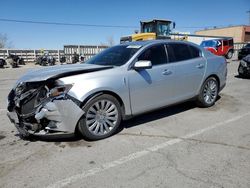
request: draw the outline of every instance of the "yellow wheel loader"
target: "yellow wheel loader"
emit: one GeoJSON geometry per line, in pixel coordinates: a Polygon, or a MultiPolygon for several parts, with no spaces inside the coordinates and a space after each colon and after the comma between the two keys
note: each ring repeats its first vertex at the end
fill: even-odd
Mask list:
{"type": "Polygon", "coordinates": [[[120,38],[120,43],[135,41],[145,40],[164,39],[170,39],[170,36],[171,30],[175,28],[175,22],[173,22],[169,20],[153,19],[154,20],[145,21],[141,21],[140,24],[140,33],[136,33],[129,36],[125,36],[120,38]]]}

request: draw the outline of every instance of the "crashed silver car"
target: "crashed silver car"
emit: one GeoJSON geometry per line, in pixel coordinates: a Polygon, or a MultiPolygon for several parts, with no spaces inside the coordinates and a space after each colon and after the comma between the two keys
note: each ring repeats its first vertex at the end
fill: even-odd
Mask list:
{"type": "Polygon", "coordinates": [[[78,131],[87,139],[92,140],[96,140],[104,138],[114,134],[122,121],[139,114],[188,100],[196,100],[198,105],[204,107],[211,107],[216,101],[218,94],[226,84],[227,68],[227,64],[224,57],[216,56],[194,44],[186,42],[167,40],[154,40],[128,43],[115,46],[105,50],[91,59],[87,62],[83,64],[67,65],[62,65],[38,70],[28,73],[19,79],[9,94],[8,99],[8,115],[22,136],[37,135],[45,135],[61,133],[73,133],[78,131]]]}

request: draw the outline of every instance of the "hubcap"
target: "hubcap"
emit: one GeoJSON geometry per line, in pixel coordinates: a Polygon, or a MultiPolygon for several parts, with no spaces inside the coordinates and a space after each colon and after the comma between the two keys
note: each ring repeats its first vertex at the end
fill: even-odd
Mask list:
{"type": "Polygon", "coordinates": [[[86,124],[88,129],[92,134],[97,135],[104,135],[110,132],[115,126],[117,122],[118,118],[118,110],[115,104],[112,102],[108,100],[100,100],[93,104],[88,110],[86,114],[86,124]]]}
{"type": "Polygon", "coordinates": [[[229,53],[228,51],[228,58],[230,58],[231,59],[233,55],[234,54],[230,51],[229,53]]]}
{"type": "Polygon", "coordinates": [[[204,101],[208,104],[212,104],[216,99],[218,90],[216,82],[213,80],[209,80],[205,86],[204,88],[203,95],[204,101]]]}

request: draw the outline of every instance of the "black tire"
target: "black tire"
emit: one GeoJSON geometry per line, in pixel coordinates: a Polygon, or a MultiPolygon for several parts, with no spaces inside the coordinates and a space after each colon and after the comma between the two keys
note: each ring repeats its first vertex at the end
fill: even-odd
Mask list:
{"type": "Polygon", "coordinates": [[[226,58],[229,59],[231,59],[233,56],[233,51],[231,50],[230,49],[226,55],[226,58]]]}
{"type": "Polygon", "coordinates": [[[46,66],[47,64],[47,62],[46,61],[42,61],[41,64],[41,66],[46,66]]]}
{"type": "Polygon", "coordinates": [[[214,105],[216,100],[218,96],[219,88],[218,82],[215,77],[210,77],[206,79],[202,86],[200,90],[200,92],[197,99],[197,105],[200,107],[210,107],[214,105]],[[215,88],[214,90],[212,89],[211,91],[211,88],[208,95],[207,93],[209,89],[208,88],[210,83],[213,83],[215,88]],[[211,94],[211,101],[207,100],[206,101],[207,97],[206,96],[211,94]]]}
{"type": "Polygon", "coordinates": [[[240,69],[243,69],[242,65],[239,65],[238,69],[238,73],[240,78],[245,78],[245,75],[242,73],[241,73],[240,69]]]}
{"type": "Polygon", "coordinates": [[[18,68],[17,63],[13,63],[12,66],[12,68],[17,68],[17,66],[18,68]]]}
{"type": "MultiPolygon", "coordinates": [[[[103,94],[103,95],[98,96],[89,102],[83,107],[83,111],[85,112],[84,116],[79,120],[78,127],[79,132],[80,132],[85,139],[90,140],[98,140],[106,138],[114,134],[117,130],[118,129],[122,119],[121,106],[119,102],[116,98],[112,96],[107,94],[103,94]],[[115,115],[113,116],[107,114],[112,113],[113,113],[113,109],[112,111],[109,110],[113,107],[112,106],[108,107],[109,108],[105,110],[106,106],[108,106],[108,104],[109,104],[113,105],[115,110],[114,109],[115,115]],[[106,122],[106,119],[111,118],[116,119],[113,123],[112,121],[112,126],[106,122]],[[97,124],[95,127],[94,124],[97,122],[99,124],[99,128],[97,124]],[[94,122],[88,125],[88,123],[92,121],[94,122]],[[94,126],[94,130],[89,130],[94,126]],[[93,107],[95,111],[96,109],[96,113],[93,112],[93,107]],[[98,111],[97,106],[100,106],[99,110],[98,111]],[[97,130],[98,134],[93,132],[97,130]],[[97,114],[99,113],[97,112],[101,113],[103,114],[97,114]],[[90,117],[87,116],[89,115],[90,117]]],[[[107,120],[109,122],[113,120],[107,120]]]]}

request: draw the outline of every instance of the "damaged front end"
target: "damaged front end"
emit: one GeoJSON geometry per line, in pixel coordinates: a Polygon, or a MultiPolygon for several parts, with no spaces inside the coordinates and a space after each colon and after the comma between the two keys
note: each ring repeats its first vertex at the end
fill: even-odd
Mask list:
{"type": "Polygon", "coordinates": [[[20,82],[15,88],[10,91],[8,98],[8,110],[7,114],[12,123],[14,123],[19,132],[22,137],[26,137],[32,134],[37,135],[54,134],[59,132],[68,133],[74,133],[78,121],[84,113],[80,106],[81,102],[76,99],[68,94],[68,92],[74,84],[64,84],[58,80],[45,80],[47,81],[35,82],[20,82]]]}

